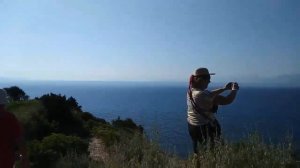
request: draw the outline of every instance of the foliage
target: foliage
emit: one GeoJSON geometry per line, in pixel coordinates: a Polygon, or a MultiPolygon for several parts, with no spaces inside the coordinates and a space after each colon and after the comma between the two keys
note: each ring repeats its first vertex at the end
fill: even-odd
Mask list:
{"type": "Polygon", "coordinates": [[[8,105],[8,110],[14,113],[21,122],[23,125],[25,132],[26,140],[29,141],[35,139],[41,140],[44,137],[50,134],[54,129],[55,125],[51,124],[47,119],[46,116],[45,109],[41,103],[39,101],[35,100],[31,100],[27,101],[23,101],[13,102],[8,105]]]}
{"type": "MultiPolygon", "coordinates": [[[[14,113],[21,122],[25,130],[27,147],[29,150],[30,161],[32,167],[61,167],[58,165],[64,165],[64,167],[74,167],[74,157],[83,157],[88,155],[87,150],[88,135],[99,136],[106,146],[111,146],[118,143],[121,139],[129,139],[132,135],[126,137],[126,134],[135,132],[143,127],[137,126],[131,119],[123,120],[114,120],[112,125],[104,120],[105,119],[98,118],[87,112],[82,112],[81,108],[74,97],[68,98],[65,96],[50,93],[52,94],[47,94],[33,100],[21,101],[13,101],[7,106],[8,110],[14,113]],[[66,159],[70,162],[62,162],[63,159],[66,159]]],[[[77,161],[76,165],[81,165],[78,167],[84,167],[88,164],[90,168],[93,162],[84,159],[82,163],[77,161]]]]}
{"type": "Polygon", "coordinates": [[[71,96],[71,97],[66,100],[68,101],[66,101],[68,105],[71,109],[81,111],[81,105],[80,107],[76,99],[71,96]]]}
{"type": "Polygon", "coordinates": [[[30,159],[32,163],[32,167],[43,167],[47,168],[48,167],[52,167],[61,156],[65,156],[68,153],[75,152],[73,153],[80,154],[85,154],[87,153],[88,143],[80,138],[75,136],[67,136],[63,134],[56,134],[54,133],[49,136],[44,138],[41,142],[36,140],[31,142],[29,146],[29,151],[30,159]]]}
{"type": "Polygon", "coordinates": [[[133,120],[128,118],[124,120],[121,120],[119,116],[116,120],[112,120],[112,125],[117,128],[126,129],[131,131],[132,130],[136,130],[140,132],[141,133],[143,133],[143,127],[141,125],[137,126],[133,121],[133,120]]]}
{"type": "Polygon", "coordinates": [[[157,142],[149,141],[140,133],[136,133],[131,139],[121,139],[120,143],[115,144],[109,148],[109,154],[114,157],[109,157],[109,159],[105,162],[103,167],[111,168],[116,167],[143,167],[148,168],[156,167],[161,168],[170,167],[174,168],[183,166],[178,158],[172,155],[163,152],[157,142]]]}
{"type": "Polygon", "coordinates": [[[88,130],[92,130],[97,127],[101,125],[105,125],[110,124],[103,119],[99,118],[97,118],[88,112],[82,112],[81,115],[81,117],[84,122],[84,127],[88,130]]]}
{"type": "Polygon", "coordinates": [[[226,143],[217,145],[213,150],[201,150],[200,155],[192,155],[186,160],[179,159],[174,155],[163,152],[157,142],[148,141],[140,134],[135,134],[134,138],[125,140],[121,139],[120,143],[117,143],[109,147],[110,157],[106,162],[99,164],[99,167],[115,168],[116,167],[137,167],[150,168],[154,167],[163,168],[179,168],[183,167],[190,168],[199,168],[197,167],[208,168],[212,167],[221,168],[241,168],[239,167],[247,168],[258,167],[267,168],[272,167],[276,168],[293,167],[297,166],[295,160],[292,156],[291,144],[288,142],[276,145],[263,142],[259,135],[255,134],[237,143],[232,143],[226,142],[226,143]]]}
{"type": "Polygon", "coordinates": [[[13,87],[5,88],[4,88],[6,91],[8,95],[13,101],[28,100],[29,98],[29,96],[21,89],[17,86],[11,86],[13,87]]]}
{"type": "Polygon", "coordinates": [[[112,120],[112,124],[111,125],[108,123],[100,123],[98,122],[96,126],[93,129],[93,135],[99,138],[104,142],[105,146],[111,146],[117,143],[122,139],[123,141],[129,139],[133,138],[133,137],[136,133],[141,134],[143,133],[143,127],[139,125],[138,127],[131,119],[120,120],[122,119],[118,118],[116,120],[112,120]]]}
{"type": "Polygon", "coordinates": [[[107,124],[107,123],[104,119],[98,118],[92,115],[91,113],[87,112],[82,112],[81,114],[81,118],[85,121],[89,121],[90,120],[105,124],[107,124]]]}
{"type": "Polygon", "coordinates": [[[38,99],[36,99],[41,101],[45,108],[48,121],[53,124],[57,124],[57,130],[54,132],[61,133],[68,135],[75,135],[83,137],[87,137],[89,135],[89,131],[84,127],[84,122],[82,118],[81,117],[81,112],[80,107],[74,98],[70,97],[72,98],[67,99],[66,96],[58,95],[52,93],[50,94],[44,95],[38,99]]]}
{"type": "Polygon", "coordinates": [[[104,142],[105,146],[110,146],[120,141],[120,133],[117,129],[112,126],[108,124],[99,124],[99,126],[93,129],[93,135],[99,138],[104,142]]]}
{"type": "Polygon", "coordinates": [[[92,161],[87,154],[79,154],[72,152],[68,153],[66,154],[68,155],[62,156],[60,157],[56,163],[54,167],[57,168],[95,168],[104,167],[98,162],[92,161]]]}
{"type": "Polygon", "coordinates": [[[214,150],[206,150],[201,152],[199,156],[190,158],[188,164],[195,164],[201,167],[222,167],[226,168],[253,167],[289,167],[295,167],[296,163],[292,155],[292,147],[290,142],[283,143],[277,145],[264,143],[262,139],[259,134],[255,133],[250,135],[249,137],[237,143],[226,143],[222,145],[217,146],[214,150]]]}

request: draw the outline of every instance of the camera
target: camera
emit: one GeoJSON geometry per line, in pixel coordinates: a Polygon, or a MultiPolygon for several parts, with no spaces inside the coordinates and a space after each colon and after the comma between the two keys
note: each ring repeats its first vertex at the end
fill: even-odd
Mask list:
{"type": "Polygon", "coordinates": [[[232,90],[238,90],[239,88],[238,83],[234,82],[232,82],[232,90]]]}

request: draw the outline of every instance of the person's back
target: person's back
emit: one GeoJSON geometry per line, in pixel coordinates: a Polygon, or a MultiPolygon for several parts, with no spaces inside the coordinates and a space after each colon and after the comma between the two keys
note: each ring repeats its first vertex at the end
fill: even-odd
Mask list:
{"type": "Polygon", "coordinates": [[[5,106],[7,102],[7,96],[5,90],[1,89],[0,90],[0,168],[12,168],[14,164],[15,160],[15,153],[19,144],[21,140],[21,127],[18,121],[15,116],[11,113],[10,113],[5,110],[5,106]]]}
{"type": "Polygon", "coordinates": [[[195,110],[192,104],[191,99],[189,95],[187,95],[187,104],[188,110],[187,115],[188,115],[187,119],[190,124],[195,125],[201,125],[208,124],[210,121],[215,119],[214,113],[209,110],[213,107],[213,100],[210,95],[210,92],[206,90],[203,91],[198,89],[193,88],[191,89],[192,93],[192,99],[200,106],[198,107],[204,110],[200,111],[205,114],[209,119],[205,118],[204,116],[195,111],[195,110]],[[205,100],[207,101],[202,101],[205,100]]]}

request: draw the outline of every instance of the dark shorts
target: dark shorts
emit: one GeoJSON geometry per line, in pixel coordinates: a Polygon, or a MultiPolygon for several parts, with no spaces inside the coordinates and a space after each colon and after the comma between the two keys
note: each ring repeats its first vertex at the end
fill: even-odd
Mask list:
{"type": "Polygon", "coordinates": [[[210,142],[214,144],[214,141],[220,139],[221,132],[221,128],[219,123],[216,119],[214,122],[214,124],[208,124],[199,126],[195,126],[188,123],[188,127],[189,133],[193,141],[199,142],[203,144],[207,144],[207,142],[210,142]]]}

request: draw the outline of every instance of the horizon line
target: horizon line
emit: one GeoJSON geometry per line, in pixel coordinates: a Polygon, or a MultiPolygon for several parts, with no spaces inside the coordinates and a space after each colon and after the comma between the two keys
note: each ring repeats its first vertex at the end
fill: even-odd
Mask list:
{"type": "MultiPolygon", "coordinates": [[[[17,82],[26,83],[31,83],[31,84],[35,82],[40,83],[51,83],[55,82],[68,83],[68,84],[73,83],[88,83],[92,84],[103,83],[111,83],[115,84],[119,83],[128,84],[158,84],[169,85],[173,83],[175,85],[188,85],[188,81],[180,81],[170,80],[166,81],[162,80],[151,80],[153,81],[147,80],[139,80],[141,81],[135,80],[118,80],[120,81],[114,80],[42,80],[22,79],[11,79],[2,81],[1,79],[0,83],[5,84],[9,84],[17,82]]],[[[238,82],[241,86],[250,87],[264,87],[268,88],[272,87],[281,88],[300,88],[300,84],[291,85],[293,84],[285,84],[269,82],[238,82]]],[[[211,82],[210,87],[212,86],[215,87],[215,85],[223,85],[227,83],[228,82],[221,81],[217,81],[215,82],[211,82]]]]}

